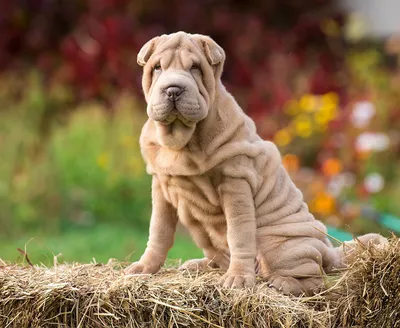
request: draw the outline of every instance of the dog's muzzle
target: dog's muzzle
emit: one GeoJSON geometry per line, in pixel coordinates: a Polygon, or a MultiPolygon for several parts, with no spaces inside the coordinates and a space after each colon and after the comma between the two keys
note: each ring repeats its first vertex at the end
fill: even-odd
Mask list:
{"type": "Polygon", "coordinates": [[[174,102],[178,100],[182,94],[184,90],[182,87],[176,86],[169,86],[165,91],[165,92],[167,96],[170,101],[174,102]]]}

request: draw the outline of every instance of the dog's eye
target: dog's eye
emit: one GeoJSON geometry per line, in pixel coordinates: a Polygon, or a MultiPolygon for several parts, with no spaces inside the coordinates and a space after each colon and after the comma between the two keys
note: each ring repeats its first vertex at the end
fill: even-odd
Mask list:
{"type": "Polygon", "coordinates": [[[161,66],[162,65],[158,64],[154,66],[153,71],[160,71],[161,70],[161,66]]]}
{"type": "Polygon", "coordinates": [[[200,70],[200,66],[197,64],[193,64],[191,68],[191,70],[200,70]]]}

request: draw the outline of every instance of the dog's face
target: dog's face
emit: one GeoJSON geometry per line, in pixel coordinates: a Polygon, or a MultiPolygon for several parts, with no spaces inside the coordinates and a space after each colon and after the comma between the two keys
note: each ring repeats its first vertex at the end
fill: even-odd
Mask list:
{"type": "Polygon", "coordinates": [[[150,119],[156,122],[157,128],[164,141],[165,146],[177,149],[181,148],[187,143],[195,128],[196,124],[207,116],[215,96],[216,83],[220,78],[225,57],[224,51],[210,38],[202,35],[179,32],[173,34],[156,37],[145,44],[138,54],[138,63],[144,67],[142,84],[147,103],[147,113],[150,119]]]}

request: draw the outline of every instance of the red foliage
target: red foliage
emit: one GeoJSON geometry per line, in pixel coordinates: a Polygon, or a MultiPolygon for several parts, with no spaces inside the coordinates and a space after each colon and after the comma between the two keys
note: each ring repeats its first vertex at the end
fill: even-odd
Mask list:
{"type": "Polygon", "coordinates": [[[226,49],[227,57],[224,80],[250,114],[258,116],[279,111],[287,100],[305,92],[321,93],[340,90],[336,73],[341,65],[340,36],[328,36],[322,32],[321,24],[327,19],[335,19],[340,25],[340,20],[335,15],[329,0],[294,1],[290,0],[251,1],[243,2],[236,0],[176,1],[81,0],[59,1],[36,0],[26,1],[4,1],[0,18],[0,69],[18,68],[27,61],[40,68],[49,82],[62,82],[73,88],[77,102],[94,96],[111,103],[115,94],[125,89],[132,89],[139,93],[141,89],[140,82],[141,69],[135,63],[136,53],[147,40],[156,35],[181,30],[209,34],[226,49]]]}

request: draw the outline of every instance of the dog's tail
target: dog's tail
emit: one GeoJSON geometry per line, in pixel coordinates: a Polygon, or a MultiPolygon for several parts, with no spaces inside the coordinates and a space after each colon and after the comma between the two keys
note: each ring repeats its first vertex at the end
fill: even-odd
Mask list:
{"type": "Polygon", "coordinates": [[[356,237],[355,239],[351,241],[345,242],[341,245],[335,248],[338,256],[337,257],[338,261],[335,264],[335,268],[345,268],[349,264],[355,261],[355,258],[358,253],[364,249],[368,248],[371,245],[379,245],[383,246],[387,244],[388,240],[384,237],[376,233],[371,233],[356,237]]]}

